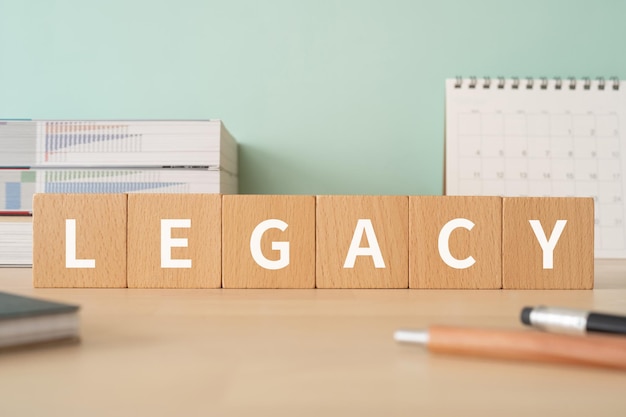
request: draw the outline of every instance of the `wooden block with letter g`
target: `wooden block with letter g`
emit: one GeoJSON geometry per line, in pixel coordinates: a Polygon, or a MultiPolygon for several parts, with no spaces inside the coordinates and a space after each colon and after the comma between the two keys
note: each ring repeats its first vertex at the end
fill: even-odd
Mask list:
{"type": "Polygon", "coordinates": [[[221,196],[217,194],[128,194],[128,288],[221,288],[221,196]]]}
{"type": "Polygon", "coordinates": [[[343,196],[317,196],[316,235],[316,287],[321,288],[408,288],[408,196],[343,196]]]}
{"type": "Polygon", "coordinates": [[[35,287],[66,287],[117,288],[126,287],[126,242],[127,198],[125,194],[35,194],[33,204],[33,279],[35,287]]]}
{"type": "Polygon", "coordinates": [[[281,195],[224,195],[222,200],[223,220],[222,250],[223,254],[223,288],[314,288],[315,282],[315,196],[281,195]]]}
{"type": "Polygon", "coordinates": [[[594,284],[594,203],[592,198],[542,198],[536,197],[524,198],[503,198],[503,289],[592,289],[594,284]]]}
{"type": "Polygon", "coordinates": [[[502,289],[501,268],[501,251],[502,199],[498,197],[452,196],[409,196],[410,250],[409,257],[409,288],[464,289],[502,289]]]}

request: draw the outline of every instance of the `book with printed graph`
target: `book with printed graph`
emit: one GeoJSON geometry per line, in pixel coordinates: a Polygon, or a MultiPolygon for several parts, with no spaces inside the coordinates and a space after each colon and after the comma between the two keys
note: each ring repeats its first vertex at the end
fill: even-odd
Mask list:
{"type": "MultiPolygon", "coordinates": [[[[234,194],[238,192],[238,151],[236,142],[221,120],[0,120],[0,216],[30,216],[31,212],[34,193],[211,193],[234,194]]],[[[32,264],[32,225],[9,221],[0,221],[0,266],[19,266],[32,264]]]]}
{"type": "Polygon", "coordinates": [[[86,120],[82,121],[66,120],[0,120],[0,145],[4,151],[0,154],[0,167],[28,167],[33,168],[66,167],[200,167],[216,170],[221,169],[237,175],[237,156],[236,142],[220,120],[134,120],[124,121],[86,120]]]}
{"type": "Polygon", "coordinates": [[[212,170],[204,168],[104,168],[48,169],[0,169],[0,206],[0,211],[4,214],[21,214],[28,215],[32,210],[32,198],[35,193],[72,193],[76,194],[89,193],[212,193],[235,194],[238,189],[238,175],[222,170],[212,170]]]}
{"type": "Polygon", "coordinates": [[[237,143],[221,120],[0,120],[0,189],[0,214],[29,214],[32,209],[32,196],[36,193],[122,193],[147,192],[172,193],[238,193],[238,175],[237,143]]]}

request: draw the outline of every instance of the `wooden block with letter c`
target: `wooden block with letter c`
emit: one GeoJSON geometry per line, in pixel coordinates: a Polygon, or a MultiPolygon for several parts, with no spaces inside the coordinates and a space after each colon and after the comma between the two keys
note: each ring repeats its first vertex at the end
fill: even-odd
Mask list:
{"type": "Polygon", "coordinates": [[[498,197],[452,196],[410,196],[409,201],[410,234],[409,275],[409,288],[461,289],[502,289],[501,256],[502,199],[498,197]]]}

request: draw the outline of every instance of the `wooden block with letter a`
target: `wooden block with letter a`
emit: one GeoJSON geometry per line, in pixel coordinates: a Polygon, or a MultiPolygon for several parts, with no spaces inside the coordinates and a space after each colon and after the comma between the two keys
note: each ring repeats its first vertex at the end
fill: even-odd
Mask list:
{"type": "Polygon", "coordinates": [[[316,237],[316,287],[321,288],[408,288],[408,196],[317,196],[316,237]]]}
{"type": "Polygon", "coordinates": [[[410,246],[409,263],[409,288],[465,289],[502,289],[501,268],[501,249],[502,201],[500,197],[448,196],[410,196],[409,201],[410,246]]]}
{"type": "Polygon", "coordinates": [[[538,197],[522,198],[512,198],[504,197],[503,202],[503,289],[592,289],[594,282],[594,203],[592,198],[542,198],[538,197]]]}
{"type": "Polygon", "coordinates": [[[128,288],[221,288],[221,199],[219,194],[128,194],[128,288]]]}
{"type": "Polygon", "coordinates": [[[88,287],[117,288],[126,287],[126,242],[127,198],[125,194],[35,194],[33,204],[33,279],[35,287],[88,287]]]}
{"type": "Polygon", "coordinates": [[[223,288],[314,288],[315,282],[315,196],[277,195],[224,195],[222,200],[223,220],[222,250],[223,254],[223,288]]]}

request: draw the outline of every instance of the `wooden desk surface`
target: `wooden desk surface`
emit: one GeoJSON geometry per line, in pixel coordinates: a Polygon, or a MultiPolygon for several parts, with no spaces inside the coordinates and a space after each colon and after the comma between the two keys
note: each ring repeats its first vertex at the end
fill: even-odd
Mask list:
{"type": "Polygon", "coordinates": [[[129,416],[287,415],[291,416],[472,415],[483,416],[576,415],[587,416],[626,415],[626,373],[597,369],[470,359],[431,355],[417,347],[397,345],[391,335],[399,327],[423,327],[433,324],[449,324],[521,328],[518,318],[522,306],[541,304],[588,308],[626,314],[626,261],[597,261],[595,291],[407,290],[164,290],[32,289],[31,269],[0,269],[0,290],[81,304],[81,343],[0,352],[0,415],[129,416]]]}

